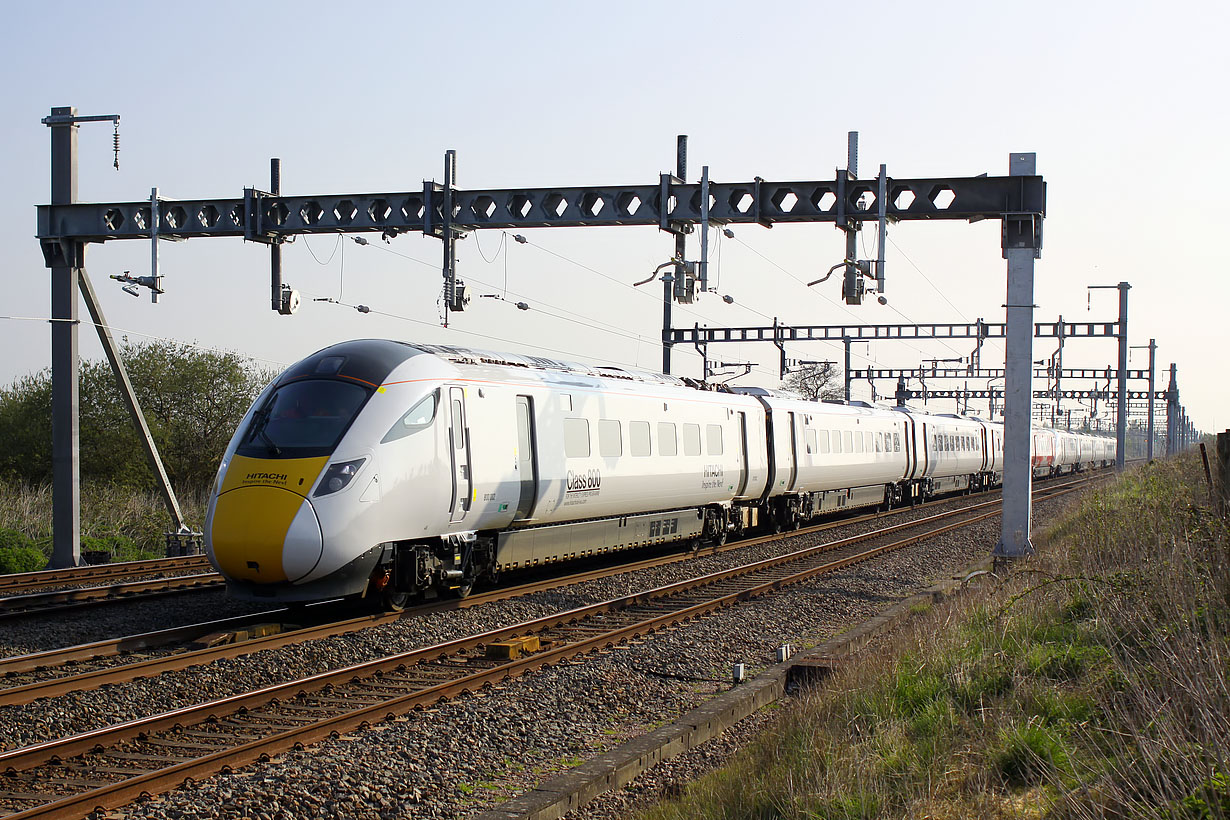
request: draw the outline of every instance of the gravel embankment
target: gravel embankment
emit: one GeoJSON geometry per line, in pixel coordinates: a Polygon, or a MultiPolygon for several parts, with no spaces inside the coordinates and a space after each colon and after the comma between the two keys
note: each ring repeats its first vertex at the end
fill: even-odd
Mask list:
{"type": "MultiPolygon", "coordinates": [[[[324,814],[368,818],[461,818],[539,783],[546,776],[595,755],[647,729],[668,722],[728,686],[728,670],[735,661],[748,664],[752,674],[770,664],[779,644],[813,645],[883,609],[886,604],[985,555],[998,536],[998,521],[993,519],[896,554],[741,605],[585,659],[562,664],[499,687],[227,775],[222,775],[126,809],[124,815],[143,818],[249,817],[267,820],[324,814]]],[[[395,648],[407,649],[550,611],[663,584],[683,575],[681,567],[667,567],[589,584],[582,590],[553,593],[371,629],[343,638],[275,651],[84,695],[0,713],[5,745],[30,741],[22,736],[53,736],[93,724],[83,711],[114,721],[117,714],[148,714],[207,694],[219,696],[233,690],[238,679],[248,687],[395,648]]],[[[585,808],[584,817],[619,817],[637,792],[654,796],[718,763],[766,717],[762,716],[642,777],[632,788],[585,808]]],[[[1066,500],[1035,504],[1039,525],[1066,500]]],[[[684,565],[691,572],[708,562],[734,562],[729,556],[714,556],[684,565]]]]}

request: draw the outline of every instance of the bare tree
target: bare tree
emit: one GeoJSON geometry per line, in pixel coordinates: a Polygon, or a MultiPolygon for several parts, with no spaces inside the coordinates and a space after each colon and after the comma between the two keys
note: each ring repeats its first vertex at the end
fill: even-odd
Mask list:
{"type": "Polygon", "coordinates": [[[805,364],[788,374],[782,384],[783,388],[797,393],[806,399],[815,401],[826,400],[844,400],[844,383],[841,372],[836,366],[830,363],[805,364]]]}

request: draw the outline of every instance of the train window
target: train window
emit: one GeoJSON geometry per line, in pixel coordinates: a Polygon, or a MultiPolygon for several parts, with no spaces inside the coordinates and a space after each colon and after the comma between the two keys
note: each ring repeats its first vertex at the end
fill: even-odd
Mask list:
{"type": "Polygon", "coordinates": [[[629,423],[630,455],[637,457],[650,456],[652,452],[650,434],[650,426],[648,422],[642,421],[632,421],[629,423]]]}
{"type": "Polygon", "coordinates": [[[873,452],[873,437],[871,432],[865,432],[863,436],[865,440],[866,452],[873,452]]]}
{"type": "Polygon", "coordinates": [[[701,443],[700,428],[699,424],[683,423],[683,447],[685,456],[697,456],[701,455],[701,443]]]}
{"type": "Polygon", "coordinates": [[[820,452],[822,454],[830,453],[830,434],[828,430],[820,430],[818,438],[819,438],[820,452]]]}
{"type": "Polygon", "coordinates": [[[842,437],[840,431],[833,431],[832,435],[833,449],[833,453],[843,453],[842,444],[842,437]]]}
{"type": "Polygon", "coordinates": [[[722,427],[719,425],[706,425],[707,451],[708,455],[723,455],[723,442],[722,427]]]}
{"type": "Polygon", "coordinates": [[[864,452],[864,438],[862,433],[855,432],[853,437],[855,446],[855,452],[861,453],[864,452]]]}
{"type": "Polygon", "coordinates": [[[439,391],[435,391],[419,401],[400,419],[393,426],[382,439],[380,443],[385,443],[400,439],[430,426],[435,417],[439,391]]]}
{"type": "Polygon", "coordinates": [[[852,434],[849,430],[842,433],[843,443],[843,448],[845,452],[854,452],[852,441],[852,434]]]}
{"type": "Polygon", "coordinates": [[[893,432],[894,446],[894,451],[899,452],[901,451],[901,441],[899,432],[893,432]]]}
{"type": "Polygon", "coordinates": [[[567,458],[585,458],[590,456],[590,441],[588,420],[579,418],[568,418],[563,420],[565,453],[567,458]]]}
{"type": "Polygon", "coordinates": [[[599,454],[604,457],[620,457],[622,453],[622,439],[620,422],[616,420],[603,420],[598,421],[599,454]]]}
{"type": "Polygon", "coordinates": [[[814,454],[819,452],[817,436],[817,431],[810,428],[805,428],[805,438],[806,452],[809,454],[814,454]]]}
{"type": "Polygon", "coordinates": [[[882,431],[875,433],[875,451],[878,453],[884,451],[884,440],[882,431]]]}
{"type": "Polygon", "coordinates": [[[678,451],[677,438],[675,424],[670,422],[659,422],[657,426],[657,431],[659,446],[659,454],[663,456],[676,456],[678,451]]]}
{"type": "Polygon", "coordinates": [[[465,435],[460,432],[464,430],[463,417],[464,419],[462,403],[458,398],[451,401],[451,422],[454,433],[454,443],[455,449],[462,450],[465,445],[465,435]]]}
{"type": "Polygon", "coordinates": [[[278,456],[289,458],[326,455],[332,452],[370,395],[369,391],[359,385],[330,379],[300,379],[278,387],[254,413],[237,449],[238,454],[263,458],[278,456]]]}

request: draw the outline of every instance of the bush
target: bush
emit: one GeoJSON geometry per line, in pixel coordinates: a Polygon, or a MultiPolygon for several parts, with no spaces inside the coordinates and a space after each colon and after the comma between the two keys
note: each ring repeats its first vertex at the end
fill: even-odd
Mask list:
{"type": "Polygon", "coordinates": [[[47,559],[28,537],[18,531],[7,529],[0,529],[0,574],[31,572],[43,569],[47,563],[47,559]]]}
{"type": "MultiPolygon", "coordinates": [[[[198,491],[210,486],[225,447],[250,404],[273,375],[246,362],[239,354],[204,351],[185,344],[157,342],[137,345],[125,344],[121,350],[131,381],[172,483],[180,491],[198,491]]],[[[82,361],[80,393],[80,467],[82,480],[94,479],[145,490],[156,486],[108,364],[104,361],[82,361]]],[[[51,480],[51,373],[47,370],[19,378],[7,387],[0,387],[0,476],[38,485],[51,480]]]]}
{"type": "Polygon", "coordinates": [[[150,550],[141,548],[130,538],[124,535],[105,535],[103,536],[82,536],[80,542],[81,550],[84,555],[87,551],[104,552],[109,554],[111,562],[119,562],[141,560],[163,557],[150,550]]]}

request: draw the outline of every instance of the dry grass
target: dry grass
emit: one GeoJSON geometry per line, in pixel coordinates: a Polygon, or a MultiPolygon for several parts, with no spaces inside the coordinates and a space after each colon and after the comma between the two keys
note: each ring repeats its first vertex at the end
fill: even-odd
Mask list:
{"type": "MultiPolygon", "coordinates": [[[[137,557],[162,557],[165,553],[165,533],[172,528],[170,517],[158,493],[108,483],[86,481],[81,485],[81,532],[84,548],[90,548],[87,539],[99,539],[103,548],[111,549],[116,559],[129,559],[137,557]]],[[[50,485],[34,485],[11,481],[0,481],[0,529],[15,530],[30,538],[49,556],[52,531],[52,493],[50,485]]],[[[203,522],[207,497],[203,494],[179,495],[181,510],[190,525],[199,529],[203,522]]]]}
{"type": "Polygon", "coordinates": [[[1036,818],[1220,818],[1230,816],[1230,572],[1226,521],[1212,512],[1198,457],[1187,456],[1130,472],[1111,486],[1089,496],[1041,540],[1041,552],[1009,576],[917,619],[902,639],[840,674],[783,717],[775,731],[741,754],[733,765],[689,785],[683,796],[645,813],[645,818],[1036,818]]]}

